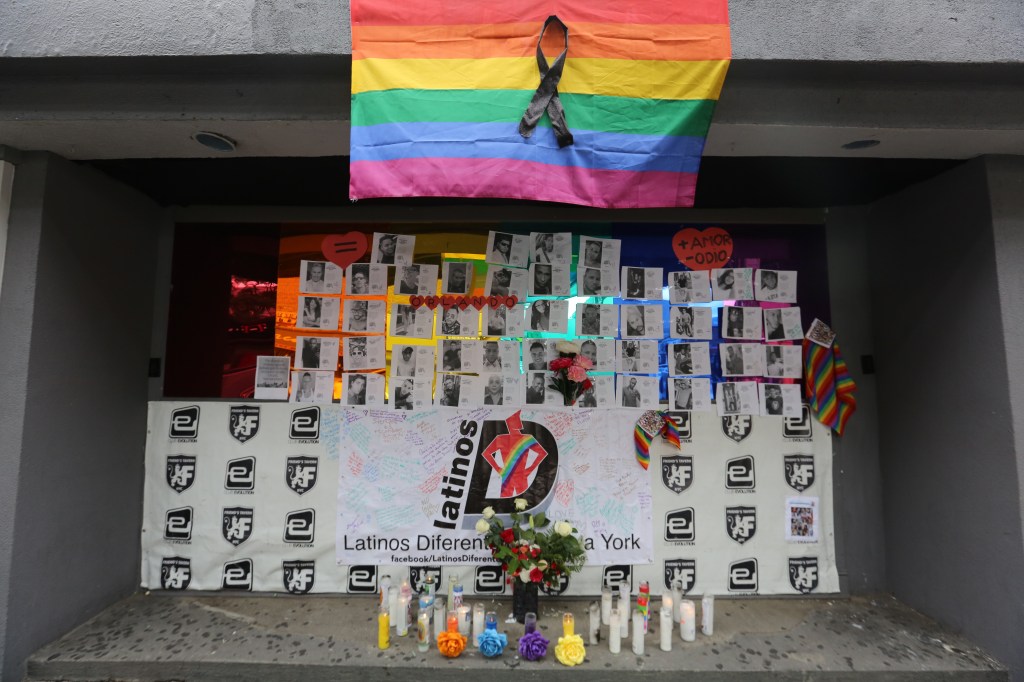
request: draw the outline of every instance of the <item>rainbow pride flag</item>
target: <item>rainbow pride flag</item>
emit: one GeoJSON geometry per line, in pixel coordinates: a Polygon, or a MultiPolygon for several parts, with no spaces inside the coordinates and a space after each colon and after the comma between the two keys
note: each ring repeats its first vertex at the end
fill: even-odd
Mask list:
{"type": "Polygon", "coordinates": [[[808,399],[809,408],[821,423],[832,428],[837,434],[841,435],[849,419],[856,410],[855,385],[840,351],[838,342],[834,342],[830,348],[826,348],[805,338],[803,343],[805,395],[808,399]]]}
{"type": "MultiPolygon", "coordinates": [[[[691,206],[704,142],[729,63],[731,51],[726,0],[638,0],[616,3],[577,0],[480,2],[476,0],[351,0],[353,50],[351,125],[350,196],[353,200],[380,197],[480,197],[540,200],[613,208],[691,206]],[[560,148],[546,113],[530,138],[521,137],[517,127],[541,80],[536,51],[542,25],[553,14],[568,27],[568,51],[557,90],[574,143],[560,148]]],[[[565,45],[563,32],[549,29],[543,39],[544,52],[550,63],[565,45]]]]}

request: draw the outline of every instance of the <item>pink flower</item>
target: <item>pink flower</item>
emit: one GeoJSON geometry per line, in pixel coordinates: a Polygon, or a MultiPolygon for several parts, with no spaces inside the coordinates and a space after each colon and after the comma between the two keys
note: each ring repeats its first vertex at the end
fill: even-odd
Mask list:
{"type": "Polygon", "coordinates": [[[552,371],[557,371],[568,367],[572,364],[572,360],[569,358],[561,357],[551,361],[549,366],[552,371]]]}
{"type": "Polygon", "coordinates": [[[587,356],[579,355],[574,358],[573,363],[574,364],[585,369],[590,369],[593,367],[593,363],[587,356]]]}
{"type": "Polygon", "coordinates": [[[587,379],[587,375],[586,371],[583,367],[574,365],[568,368],[567,376],[570,381],[577,382],[582,382],[587,379]]]}

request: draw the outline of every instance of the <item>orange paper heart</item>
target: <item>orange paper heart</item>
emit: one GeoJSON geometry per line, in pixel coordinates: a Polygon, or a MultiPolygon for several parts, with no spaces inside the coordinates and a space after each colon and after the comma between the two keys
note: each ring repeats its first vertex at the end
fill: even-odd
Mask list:
{"type": "Polygon", "coordinates": [[[733,243],[731,237],[727,231],[719,227],[713,227],[702,230],[691,228],[682,229],[673,236],[672,247],[679,261],[685,266],[693,270],[709,270],[725,266],[731,258],[733,251],[733,243]]]}
{"type": "Polygon", "coordinates": [[[367,251],[368,242],[365,234],[353,231],[345,234],[333,234],[325,236],[322,242],[322,253],[326,259],[338,265],[344,269],[361,258],[367,251]]]}

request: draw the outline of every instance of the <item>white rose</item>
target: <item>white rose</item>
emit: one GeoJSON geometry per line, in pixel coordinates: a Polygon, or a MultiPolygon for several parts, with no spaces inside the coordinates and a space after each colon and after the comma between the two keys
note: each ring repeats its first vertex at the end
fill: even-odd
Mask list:
{"type": "Polygon", "coordinates": [[[549,565],[547,561],[542,559],[542,560],[538,561],[537,566],[539,568],[544,571],[548,566],[549,565]]]}
{"type": "Polygon", "coordinates": [[[533,568],[533,565],[529,565],[523,567],[519,577],[525,583],[530,583],[530,572],[533,568]]]}
{"type": "Polygon", "coordinates": [[[569,536],[572,532],[573,527],[569,522],[565,521],[559,521],[554,524],[554,529],[557,534],[561,536],[569,536]]]}
{"type": "Polygon", "coordinates": [[[491,506],[486,506],[482,513],[484,518],[489,520],[495,516],[495,512],[491,506]]]}
{"type": "Polygon", "coordinates": [[[517,498],[514,503],[516,511],[523,511],[527,508],[528,504],[526,500],[522,498],[517,498]]]}
{"type": "Polygon", "coordinates": [[[481,519],[477,521],[475,528],[478,533],[484,533],[488,532],[490,528],[490,524],[484,519],[481,519]]]}
{"type": "Polygon", "coordinates": [[[577,354],[581,351],[578,345],[572,342],[563,340],[556,343],[556,350],[560,353],[577,354]]]}

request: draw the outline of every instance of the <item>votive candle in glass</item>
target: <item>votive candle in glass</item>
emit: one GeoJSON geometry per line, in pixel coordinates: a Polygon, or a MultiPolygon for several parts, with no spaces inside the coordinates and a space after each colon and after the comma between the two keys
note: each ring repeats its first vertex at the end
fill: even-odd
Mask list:
{"type": "Polygon", "coordinates": [[[527,612],[524,617],[524,634],[532,633],[536,631],[537,623],[537,615],[533,612],[527,612]]]}

